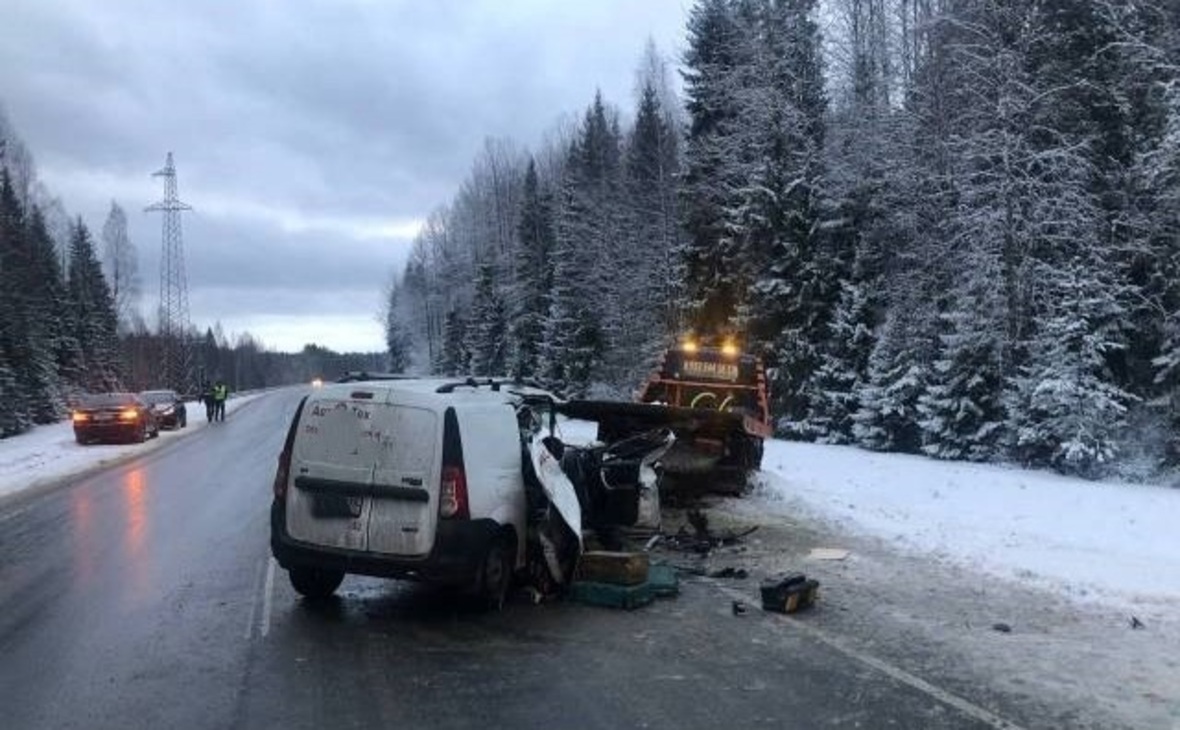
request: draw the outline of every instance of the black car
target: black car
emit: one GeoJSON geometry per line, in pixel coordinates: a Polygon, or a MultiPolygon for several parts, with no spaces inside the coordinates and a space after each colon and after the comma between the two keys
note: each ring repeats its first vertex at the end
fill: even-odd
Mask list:
{"type": "Polygon", "coordinates": [[[78,400],[73,408],[72,419],[76,439],[79,444],[86,444],[98,441],[121,440],[140,442],[159,435],[159,425],[151,408],[133,393],[86,394],[78,400]]]}
{"type": "Polygon", "coordinates": [[[151,390],[139,393],[139,398],[151,408],[161,428],[170,430],[184,428],[187,424],[187,415],[185,403],[182,397],[172,390],[151,390]]]}

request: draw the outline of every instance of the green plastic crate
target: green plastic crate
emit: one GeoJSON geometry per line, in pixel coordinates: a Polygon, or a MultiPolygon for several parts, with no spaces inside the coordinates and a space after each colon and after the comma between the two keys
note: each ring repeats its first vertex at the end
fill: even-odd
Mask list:
{"type": "Polygon", "coordinates": [[[648,580],[656,597],[672,597],[678,595],[679,589],[678,573],[674,567],[661,564],[654,564],[649,567],[648,580]]]}
{"type": "Polygon", "coordinates": [[[630,610],[650,604],[654,599],[655,592],[649,582],[631,586],[623,586],[587,581],[575,581],[570,588],[570,598],[575,601],[589,605],[630,610]]]}

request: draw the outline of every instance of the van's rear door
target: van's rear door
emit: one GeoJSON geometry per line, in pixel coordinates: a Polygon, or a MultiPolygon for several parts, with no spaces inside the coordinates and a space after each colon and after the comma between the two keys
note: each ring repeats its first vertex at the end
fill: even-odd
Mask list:
{"type": "Polygon", "coordinates": [[[327,394],[319,398],[309,399],[302,412],[293,450],[291,467],[292,487],[287,490],[287,529],[292,538],[313,544],[362,551],[368,549],[367,527],[371,508],[374,465],[381,447],[379,438],[374,437],[374,411],[381,406],[371,402],[372,394],[368,398],[340,397],[327,394]]]}
{"type": "Polygon", "coordinates": [[[380,448],[375,463],[372,501],[368,524],[368,549],[372,552],[402,556],[424,556],[432,549],[438,517],[438,493],[441,465],[441,418],[431,410],[396,403],[397,393],[390,391],[391,402],[376,412],[373,429],[380,433],[380,448]]]}

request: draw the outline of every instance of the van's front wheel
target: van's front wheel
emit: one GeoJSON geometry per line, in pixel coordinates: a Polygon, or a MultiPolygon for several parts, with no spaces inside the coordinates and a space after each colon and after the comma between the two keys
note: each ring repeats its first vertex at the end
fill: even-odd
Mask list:
{"type": "Polygon", "coordinates": [[[501,536],[492,542],[485,555],[479,579],[480,588],[479,592],[481,601],[488,610],[498,611],[502,609],[512,582],[513,567],[515,562],[515,553],[509,539],[501,536]]]}
{"type": "Polygon", "coordinates": [[[311,599],[322,599],[331,596],[342,583],[344,576],[344,572],[302,567],[292,567],[289,571],[290,582],[297,593],[311,599]]]}

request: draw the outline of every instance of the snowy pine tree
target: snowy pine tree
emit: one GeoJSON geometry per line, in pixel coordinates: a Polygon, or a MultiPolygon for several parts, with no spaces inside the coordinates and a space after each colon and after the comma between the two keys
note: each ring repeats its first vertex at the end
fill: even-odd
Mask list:
{"type": "Polygon", "coordinates": [[[5,386],[0,398],[0,437],[22,432],[32,425],[32,398],[30,377],[33,355],[30,349],[30,329],[28,295],[33,285],[27,243],[28,235],[23,208],[6,167],[0,170],[0,314],[0,383],[5,386]]]}
{"type": "Polygon", "coordinates": [[[538,373],[544,319],[547,315],[553,278],[551,257],[553,252],[555,238],[551,197],[541,188],[535,161],[530,158],[525,175],[516,241],[511,326],[513,361],[510,368],[515,377],[532,378],[538,373]]]}
{"type": "Polygon", "coordinates": [[[464,312],[458,309],[453,309],[446,314],[439,362],[435,365],[435,370],[441,374],[454,376],[467,375],[470,371],[471,354],[466,347],[467,321],[464,312]]]}
{"type": "Polygon", "coordinates": [[[1051,466],[1063,472],[1090,477],[1100,476],[1118,454],[1118,441],[1132,397],[1114,384],[1108,366],[1108,356],[1123,348],[1117,325],[1125,314],[1117,299],[1118,286],[1098,274],[1095,263],[1077,255],[1062,266],[1040,267],[1047,284],[1037,298],[1042,313],[1036,337],[1029,343],[1030,362],[1014,380],[1010,406],[1014,416],[1013,455],[1024,464],[1051,466]]]}
{"type": "Polygon", "coordinates": [[[501,376],[505,374],[508,360],[508,319],[506,305],[497,287],[494,263],[486,262],[479,266],[474,297],[466,334],[466,349],[470,354],[470,369],[474,376],[501,376]]]}
{"type": "Polygon", "coordinates": [[[919,398],[918,407],[924,452],[937,458],[982,461],[993,459],[999,454],[1004,435],[1006,414],[1003,401],[1005,392],[1003,343],[1005,322],[1005,302],[994,282],[1002,280],[999,261],[992,259],[974,259],[976,265],[963,275],[970,277],[941,318],[940,351],[928,374],[924,391],[919,398]]]}
{"type": "Polygon", "coordinates": [[[82,220],[78,219],[74,224],[71,241],[68,285],[75,337],[80,347],[83,369],[79,374],[78,385],[91,392],[105,392],[119,387],[117,325],[113,299],[93,247],[91,236],[82,220]]]}

